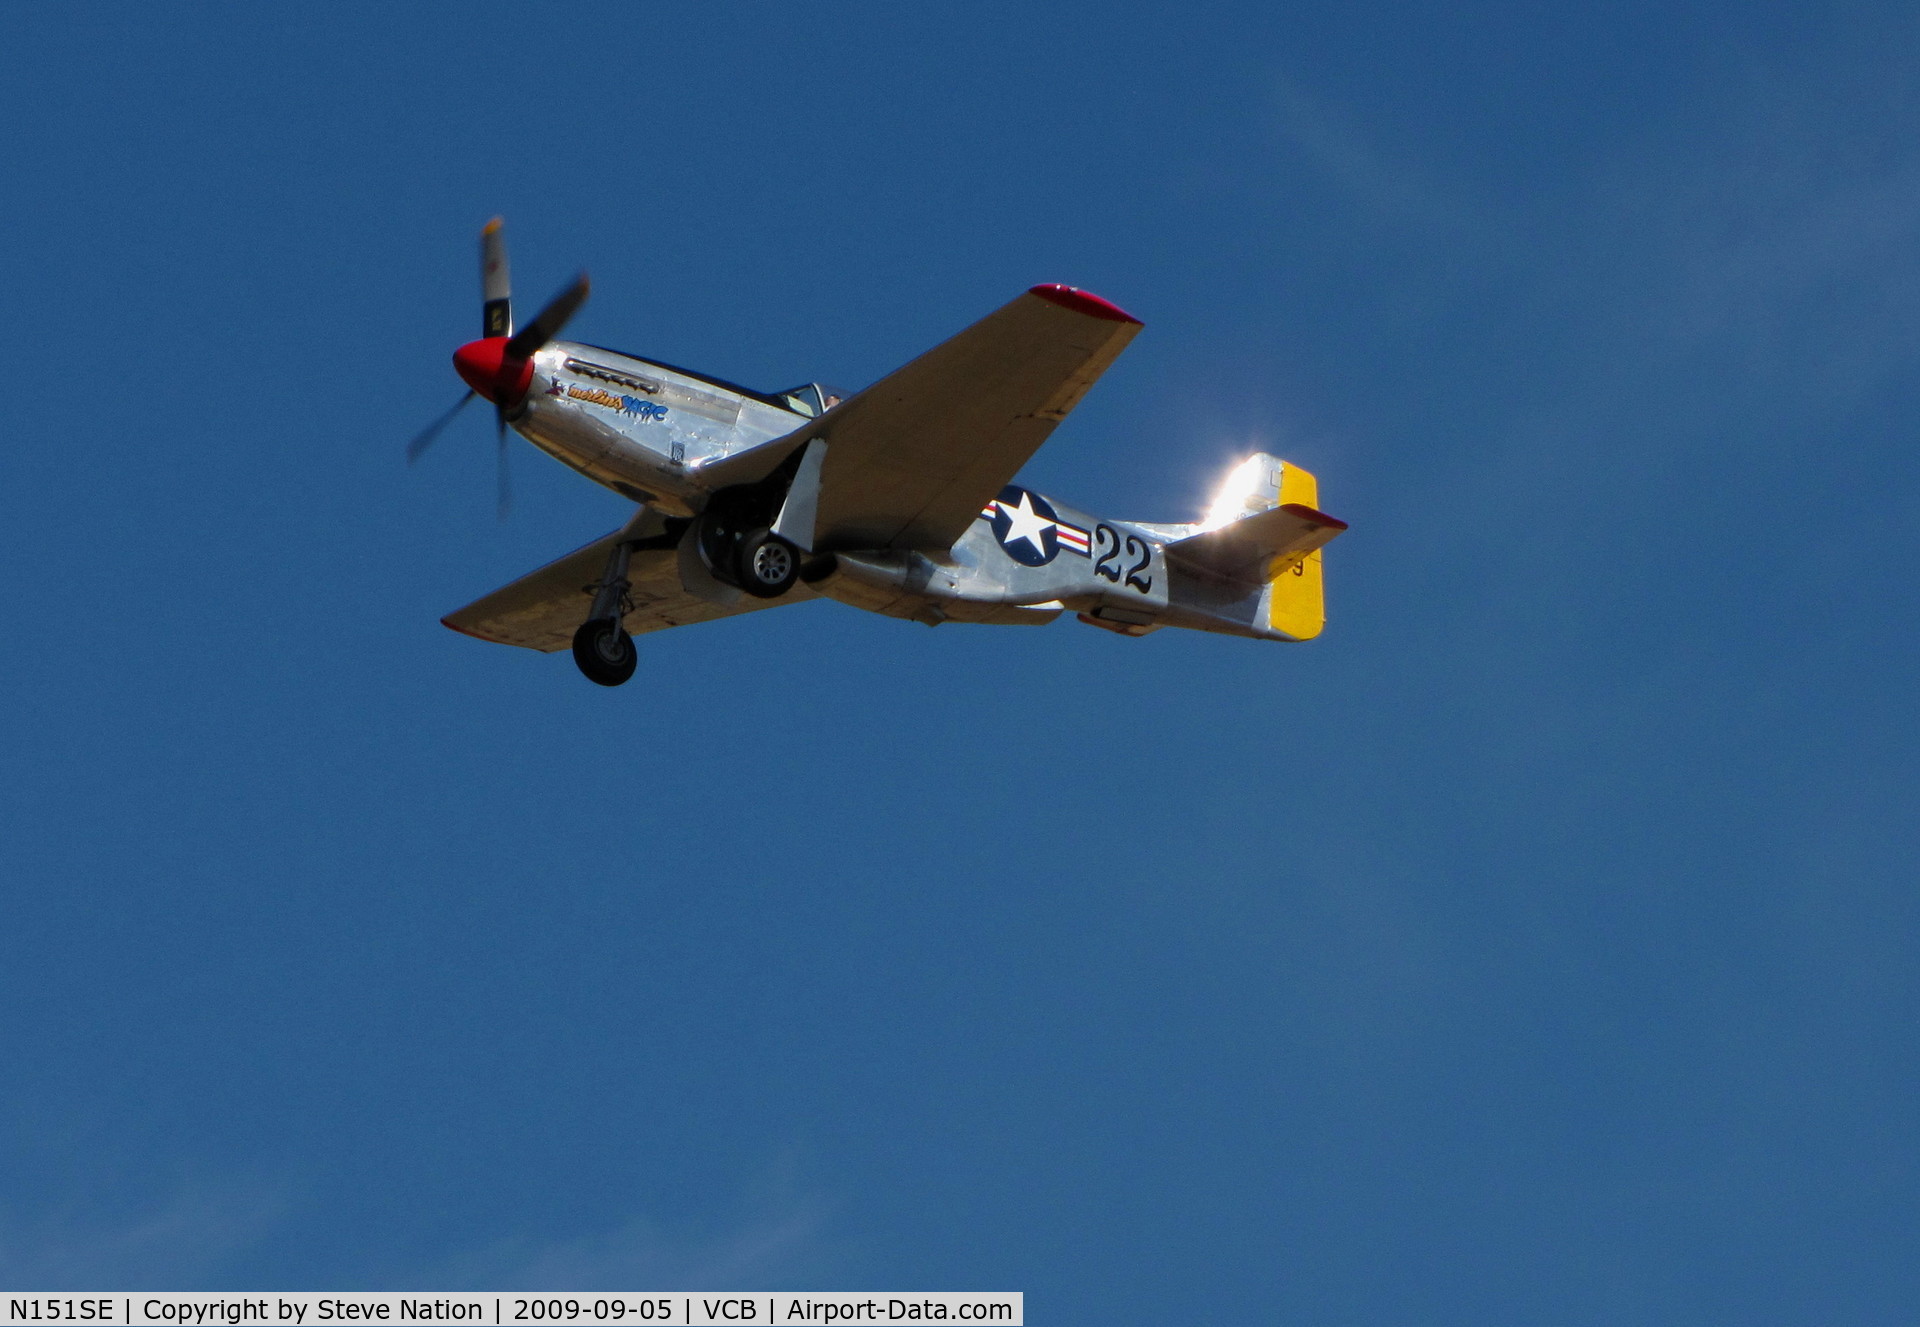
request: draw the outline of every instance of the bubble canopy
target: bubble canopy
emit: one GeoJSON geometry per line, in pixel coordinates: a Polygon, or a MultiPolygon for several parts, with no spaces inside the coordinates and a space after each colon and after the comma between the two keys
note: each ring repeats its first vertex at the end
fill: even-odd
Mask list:
{"type": "Polygon", "coordinates": [[[773,395],[789,408],[807,417],[817,417],[849,395],[841,389],[820,383],[808,383],[796,387],[785,389],[773,395]]]}

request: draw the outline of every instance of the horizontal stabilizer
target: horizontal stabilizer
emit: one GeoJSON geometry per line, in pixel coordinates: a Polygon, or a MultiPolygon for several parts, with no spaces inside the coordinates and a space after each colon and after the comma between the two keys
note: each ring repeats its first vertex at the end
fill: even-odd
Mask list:
{"type": "Polygon", "coordinates": [[[1267,582],[1347,529],[1348,524],[1302,503],[1286,503],[1167,545],[1166,556],[1224,578],[1252,583],[1267,582]]]}

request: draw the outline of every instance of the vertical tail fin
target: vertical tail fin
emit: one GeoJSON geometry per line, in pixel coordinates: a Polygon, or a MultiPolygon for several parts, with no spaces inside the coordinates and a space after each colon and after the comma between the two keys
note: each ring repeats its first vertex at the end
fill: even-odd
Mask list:
{"type": "Polygon", "coordinates": [[[1321,545],[1346,528],[1346,524],[1323,514],[1318,509],[1317,479],[1309,472],[1268,453],[1255,453],[1237,465],[1224,480],[1197,532],[1169,547],[1238,577],[1258,567],[1257,575],[1268,583],[1256,626],[1292,640],[1307,640],[1319,635],[1325,624],[1321,545]],[[1285,508],[1285,515],[1261,516],[1285,508]]]}
{"type": "Polygon", "coordinates": [[[1282,502],[1281,488],[1287,467],[1281,459],[1266,453],[1256,453],[1247,457],[1228,473],[1198,528],[1203,532],[1216,529],[1249,515],[1271,509],[1282,502]]]}
{"type": "MultiPolygon", "coordinates": [[[[1299,557],[1282,561],[1274,567],[1268,595],[1268,626],[1296,640],[1310,640],[1321,633],[1325,623],[1322,552],[1317,548],[1299,557]]],[[[1319,507],[1316,476],[1297,466],[1277,461],[1277,505],[1297,505],[1317,511],[1319,507]]]]}

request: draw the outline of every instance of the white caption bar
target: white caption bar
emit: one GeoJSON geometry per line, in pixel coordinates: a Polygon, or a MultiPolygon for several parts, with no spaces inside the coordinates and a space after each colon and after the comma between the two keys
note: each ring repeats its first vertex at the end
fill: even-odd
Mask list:
{"type": "Polygon", "coordinates": [[[572,1327],[579,1324],[664,1327],[833,1327],[838,1324],[941,1322],[1023,1327],[1024,1298],[1021,1292],[766,1292],[444,1293],[428,1292],[324,1293],[7,1293],[0,1297],[4,1327],[51,1324],[181,1327],[310,1327],[314,1324],[371,1324],[470,1323],[501,1327],[572,1327]]]}

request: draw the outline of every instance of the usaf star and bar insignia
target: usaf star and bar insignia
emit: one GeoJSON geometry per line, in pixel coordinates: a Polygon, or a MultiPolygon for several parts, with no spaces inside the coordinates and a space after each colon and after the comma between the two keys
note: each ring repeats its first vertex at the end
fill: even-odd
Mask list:
{"type": "Polygon", "coordinates": [[[981,519],[989,521],[996,539],[1008,556],[1027,566],[1041,566],[1050,563],[1063,549],[1085,557],[1090,556],[1090,532],[1060,519],[1054,507],[1043,496],[1010,484],[982,510],[981,519]]]}

